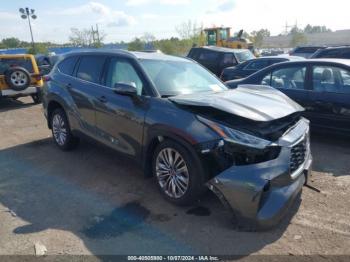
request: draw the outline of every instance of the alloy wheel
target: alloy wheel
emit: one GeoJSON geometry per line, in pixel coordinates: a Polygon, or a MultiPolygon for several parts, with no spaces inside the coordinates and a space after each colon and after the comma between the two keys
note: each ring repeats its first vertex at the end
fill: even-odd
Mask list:
{"type": "Polygon", "coordinates": [[[52,124],[52,129],[55,140],[60,146],[62,146],[66,143],[67,135],[67,130],[65,122],[61,115],[57,114],[56,113],[53,117],[52,124]]]}
{"type": "Polygon", "coordinates": [[[180,198],[184,196],[189,186],[189,172],[185,160],[179,152],[172,148],[163,148],[158,154],[156,161],[156,174],[158,182],[161,188],[169,197],[174,198],[180,198]]]}

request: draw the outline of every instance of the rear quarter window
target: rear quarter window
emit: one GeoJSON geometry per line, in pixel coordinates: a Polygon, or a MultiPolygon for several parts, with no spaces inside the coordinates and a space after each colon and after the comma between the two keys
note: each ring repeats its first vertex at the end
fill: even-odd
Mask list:
{"type": "Polygon", "coordinates": [[[77,55],[72,57],[70,57],[66,58],[58,64],[58,70],[62,73],[69,75],[73,75],[73,72],[78,59],[77,55]]]}
{"type": "Polygon", "coordinates": [[[202,51],[198,57],[198,60],[201,61],[212,62],[216,62],[218,59],[220,54],[217,52],[207,51],[203,51],[203,53],[202,51]]]}
{"type": "Polygon", "coordinates": [[[14,58],[0,58],[0,74],[3,75],[4,75],[6,71],[12,67],[22,67],[26,69],[29,73],[34,73],[33,66],[31,59],[27,58],[16,59],[14,58]]]}

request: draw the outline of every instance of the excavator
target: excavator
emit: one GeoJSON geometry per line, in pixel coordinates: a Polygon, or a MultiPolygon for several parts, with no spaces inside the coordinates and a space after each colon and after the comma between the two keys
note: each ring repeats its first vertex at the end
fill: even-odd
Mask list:
{"type": "Polygon", "coordinates": [[[224,47],[236,49],[249,49],[254,55],[259,56],[258,52],[251,41],[250,40],[243,37],[242,38],[243,32],[243,30],[240,30],[237,35],[238,36],[231,37],[231,32],[230,34],[231,28],[229,27],[211,27],[213,28],[208,28],[204,29],[201,33],[202,35],[201,39],[205,40],[204,41],[203,45],[224,47]]]}

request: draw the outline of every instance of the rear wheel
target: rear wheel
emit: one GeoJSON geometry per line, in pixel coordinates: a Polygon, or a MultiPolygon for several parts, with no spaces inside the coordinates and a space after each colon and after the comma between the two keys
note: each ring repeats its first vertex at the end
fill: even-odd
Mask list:
{"type": "Polygon", "coordinates": [[[54,141],[59,148],[65,151],[66,151],[70,150],[74,148],[78,145],[79,139],[72,134],[70,128],[67,117],[63,109],[59,108],[52,113],[51,118],[51,124],[53,137],[54,141]]]}
{"type": "Polygon", "coordinates": [[[204,174],[198,161],[190,153],[187,149],[175,141],[170,140],[166,140],[158,145],[154,153],[152,165],[153,167],[153,173],[157,184],[164,197],[171,202],[180,205],[188,205],[197,199],[204,190],[204,174]]]}

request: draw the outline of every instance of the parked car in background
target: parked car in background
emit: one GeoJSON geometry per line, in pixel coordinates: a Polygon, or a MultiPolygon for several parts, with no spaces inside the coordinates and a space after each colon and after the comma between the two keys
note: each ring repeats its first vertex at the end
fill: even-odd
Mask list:
{"type": "Polygon", "coordinates": [[[31,96],[35,104],[41,102],[41,90],[43,82],[40,72],[35,59],[33,55],[24,54],[22,55],[0,55],[0,97],[7,97],[15,99],[25,96],[31,96]]]}
{"type": "Polygon", "coordinates": [[[56,62],[58,61],[59,57],[58,55],[47,55],[39,54],[35,56],[35,59],[38,66],[39,70],[42,75],[45,75],[49,73],[52,69],[56,62]]]}
{"type": "Polygon", "coordinates": [[[251,51],[247,49],[233,49],[221,47],[211,46],[207,46],[203,47],[195,47],[191,49],[187,57],[191,58],[201,64],[215,74],[215,75],[220,76],[223,69],[227,67],[235,66],[236,65],[255,58],[255,57],[251,51]]]}
{"type": "Polygon", "coordinates": [[[284,62],[289,61],[302,60],[303,58],[302,57],[284,56],[272,56],[268,57],[263,57],[250,60],[247,61],[233,67],[228,67],[223,69],[221,76],[220,75],[221,80],[226,81],[230,80],[243,78],[248,76],[264,68],[276,63],[284,62]]]}
{"type": "Polygon", "coordinates": [[[306,109],[304,116],[309,119],[314,130],[330,131],[348,135],[350,130],[350,60],[340,59],[311,59],[301,61],[287,62],[276,64],[262,70],[246,78],[238,80],[234,80],[226,82],[227,86],[234,89],[238,86],[247,84],[264,85],[269,85],[281,91],[300,104],[306,109]]]}
{"type": "Polygon", "coordinates": [[[330,47],[316,51],[310,58],[335,58],[346,59],[350,59],[350,46],[342,46],[338,47],[330,47]]]}
{"type": "Polygon", "coordinates": [[[310,58],[316,51],[320,49],[324,49],[326,47],[324,46],[300,46],[291,50],[289,53],[292,56],[300,56],[306,58],[310,58]]]}
{"type": "Polygon", "coordinates": [[[146,174],[153,176],[160,191],[165,198],[174,204],[188,204],[197,199],[207,184],[222,200],[231,206],[241,227],[248,226],[254,228],[274,226],[279,221],[299,194],[307,176],[312,161],[309,145],[309,125],[307,120],[301,117],[302,108],[279,91],[269,88],[258,89],[254,87],[232,90],[228,90],[226,86],[203,67],[189,59],[153,53],[99,50],[66,54],[58,63],[47,77],[43,94],[43,104],[48,126],[52,131],[54,141],[61,150],[68,150],[77,145],[79,137],[88,136],[134,159],[142,165],[146,174]]]}
{"type": "Polygon", "coordinates": [[[267,49],[261,49],[260,53],[261,57],[272,56],[276,56],[281,55],[285,53],[283,49],[279,48],[271,48],[267,49]]]}

